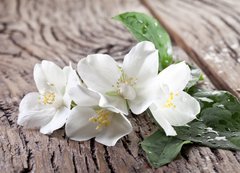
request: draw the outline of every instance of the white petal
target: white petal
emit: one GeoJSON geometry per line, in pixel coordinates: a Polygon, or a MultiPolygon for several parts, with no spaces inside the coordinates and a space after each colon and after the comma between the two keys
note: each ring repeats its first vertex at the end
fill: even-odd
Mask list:
{"type": "Polygon", "coordinates": [[[128,115],[128,109],[127,105],[126,100],[125,101],[122,97],[118,96],[105,96],[100,94],[101,97],[99,102],[99,106],[111,109],[112,111],[114,110],[118,110],[113,112],[120,112],[126,115],[128,115]]]}
{"type": "Polygon", "coordinates": [[[131,77],[136,77],[138,83],[142,83],[147,79],[155,77],[158,73],[158,52],[155,48],[154,44],[148,41],[144,41],[139,43],[134,47],[133,47],[129,53],[125,56],[123,64],[123,69],[126,74],[131,77]]]}
{"type": "Polygon", "coordinates": [[[55,113],[56,112],[55,108],[47,106],[40,104],[38,100],[39,98],[39,94],[34,92],[32,93],[30,93],[25,96],[20,103],[19,108],[19,114],[17,122],[18,124],[26,127],[27,128],[37,128],[41,127],[45,125],[51,120],[55,113]]]}
{"type": "Polygon", "coordinates": [[[132,100],[136,98],[136,94],[135,89],[131,86],[127,84],[120,84],[119,90],[121,95],[122,95],[124,99],[131,100],[132,100]]]}
{"type": "Polygon", "coordinates": [[[65,106],[70,109],[71,107],[72,100],[68,93],[65,93],[63,97],[64,105],[65,106]]]}
{"type": "Polygon", "coordinates": [[[163,129],[165,132],[167,136],[176,136],[177,134],[173,127],[171,125],[165,118],[167,116],[164,111],[161,111],[158,106],[157,108],[156,105],[151,105],[150,108],[151,111],[153,116],[157,122],[163,129]]]}
{"type": "Polygon", "coordinates": [[[65,88],[66,82],[67,82],[66,77],[62,69],[58,66],[52,62],[44,60],[43,59],[41,66],[42,70],[44,73],[46,77],[48,83],[51,85],[53,84],[55,87],[56,88],[60,90],[61,91],[65,88]]]}
{"type": "Polygon", "coordinates": [[[48,84],[47,79],[43,71],[42,70],[41,64],[36,64],[34,67],[34,79],[39,92],[42,93],[49,89],[49,85],[48,84]]]}
{"type": "Polygon", "coordinates": [[[107,146],[114,146],[119,139],[124,136],[128,134],[132,131],[132,126],[129,120],[124,116],[120,114],[114,114],[111,121],[111,124],[102,131],[101,132],[100,134],[96,136],[95,140],[98,142],[103,144],[107,146]]]}
{"type": "Polygon", "coordinates": [[[166,115],[165,119],[166,118],[171,125],[177,126],[181,126],[185,125],[195,119],[197,114],[200,112],[200,105],[198,101],[194,98],[188,94],[184,92],[180,92],[174,99],[173,102],[176,107],[177,108],[169,108],[165,110],[166,115]]]}
{"type": "Polygon", "coordinates": [[[183,90],[184,89],[191,78],[191,72],[189,66],[184,62],[179,62],[181,63],[171,65],[162,71],[160,73],[158,77],[159,78],[159,82],[164,85],[167,85],[172,92],[178,92],[183,90]]]}
{"type": "Polygon", "coordinates": [[[50,122],[44,126],[40,129],[40,132],[44,134],[49,134],[54,133],[52,132],[60,128],[65,124],[67,119],[69,115],[70,110],[68,108],[64,107],[63,107],[58,110],[57,111],[50,122]]]}
{"type": "Polygon", "coordinates": [[[72,109],[70,115],[68,119],[65,127],[66,133],[67,136],[71,139],[79,141],[84,141],[92,138],[96,136],[96,135],[100,132],[96,130],[96,123],[93,123],[88,120],[95,115],[96,115],[95,111],[93,109],[76,106],[76,107],[72,109]]]}
{"type": "Polygon", "coordinates": [[[137,93],[136,97],[134,100],[130,100],[128,101],[129,105],[130,108],[133,113],[138,115],[139,114],[143,113],[155,100],[162,97],[163,93],[161,86],[156,84],[157,80],[155,79],[157,78],[150,80],[142,85],[137,87],[136,89],[136,93],[137,93]]]}
{"type": "Polygon", "coordinates": [[[96,93],[92,91],[91,91],[88,89],[79,85],[78,86],[72,87],[69,91],[69,95],[74,102],[79,106],[95,106],[99,104],[99,102],[100,96],[96,93]]]}
{"type": "Polygon", "coordinates": [[[67,85],[66,83],[65,93],[63,98],[65,105],[69,108],[70,108],[72,99],[69,95],[69,92],[72,87],[75,87],[79,85],[82,85],[82,83],[75,70],[73,70],[71,66],[67,66],[66,68],[65,66],[63,70],[67,79],[67,85]]]}
{"type": "Polygon", "coordinates": [[[74,86],[81,85],[82,87],[82,83],[79,77],[80,76],[78,76],[76,71],[71,68],[73,67],[67,66],[66,68],[65,66],[63,70],[67,80],[66,89],[67,92],[68,90],[69,89],[74,86]]]}
{"type": "Polygon", "coordinates": [[[90,55],[86,58],[83,59],[79,61],[78,66],[78,72],[80,76],[84,82],[91,90],[100,92],[103,94],[107,92],[112,90],[112,85],[115,85],[121,74],[118,65],[113,58],[107,55],[101,54],[93,54],[95,55],[90,55]]]}

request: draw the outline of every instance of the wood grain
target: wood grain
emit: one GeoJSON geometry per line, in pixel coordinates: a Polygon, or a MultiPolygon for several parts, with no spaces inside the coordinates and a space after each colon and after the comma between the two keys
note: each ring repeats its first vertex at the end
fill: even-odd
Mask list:
{"type": "MultiPolygon", "coordinates": [[[[42,135],[38,131],[25,129],[16,124],[18,112],[18,105],[22,97],[27,93],[36,90],[32,73],[34,64],[39,62],[43,59],[51,60],[61,66],[67,65],[70,61],[76,64],[79,59],[91,53],[107,53],[113,56],[120,61],[124,56],[136,42],[128,32],[118,23],[112,20],[111,17],[121,12],[130,11],[138,11],[149,13],[148,9],[140,2],[132,0],[125,1],[121,0],[114,0],[110,1],[106,0],[99,1],[87,0],[78,1],[74,0],[43,0],[39,1],[27,0],[0,0],[0,140],[0,172],[41,172],[45,173],[50,172],[100,172],[104,173],[149,172],[236,172],[240,169],[240,154],[236,152],[210,149],[206,147],[194,146],[186,146],[183,151],[181,156],[171,163],[158,169],[151,168],[147,161],[144,153],[139,146],[144,137],[150,134],[156,129],[156,125],[149,121],[147,115],[136,116],[132,115],[129,118],[135,130],[129,135],[120,140],[115,147],[106,147],[92,140],[84,142],[76,142],[67,139],[62,129],[50,136],[42,135]]],[[[192,61],[181,48],[175,47],[174,56],[179,59],[184,59],[189,62],[192,61]]],[[[213,87],[211,83],[207,82],[209,87],[213,87]]]]}
{"type": "Polygon", "coordinates": [[[159,0],[155,1],[147,0],[143,0],[143,2],[152,13],[167,29],[178,46],[182,47],[188,54],[206,73],[217,88],[231,91],[234,94],[240,96],[239,90],[240,88],[239,73],[240,75],[240,22],[239,17],[240,1],[230,0],[220,0],[216,2],[212,0],[198,0],[194,1],[188,0],[183,0],[179,1],[173,0],[163,1],[159,0]]]}

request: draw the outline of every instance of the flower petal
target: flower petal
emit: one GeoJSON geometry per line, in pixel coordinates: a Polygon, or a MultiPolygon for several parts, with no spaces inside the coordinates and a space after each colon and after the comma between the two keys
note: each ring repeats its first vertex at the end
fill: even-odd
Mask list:
{"type": "Polygon", "coordinates": [[[150,109],[153,116],[157,122],[163,129],[165,132],[167,136],[176,136],[177,134],[173,127],[172,126],[165,118],[167,115],[165,112],[160,110],[159,107],[153,104],[153,105],[150,106],[150,109]]]}
{"type": "Polygon", "coordinates": [[[74,86],[81,85],[81,86],[83,85],[78,75],[77,76],[77,72],[74,70],[73,69],[71,66],[65,66],[63,70],[67,80],[66,89],[67,90],[74,86]]]}
{"type": "Polygon", "coordinates": [[[160,85],[157,85],[157,81],[155,76],[155,79],[149,80],[140,86],[137,87],[136,90],[137,95],[135,99],[133,100],[128,100],[128,103],[130,108],[133,113],[138,115],[139,114],[143,113],[155,100],[159,98],[163,95],[163,91],[160,85]]]}
{"type": "Polygon", "coordinates": [[[121,74],[118,65],[113,58],[108,55],[102,54],[92,54],[94,55],[90,55],[83,59],[79,61],[78,66],[78,72],[80,76],[84,82],[91,90],[101,92],[103,95],[107,92],[112,90],[112,85],[115,85],[121,74]]]}
{"type": "Polygon", "coordinates": [[[34,67],[34,80],[36,84],[37,88],[40,93],[42,93],[49,89],[49,84],[48,86],[47,82],[48,84],[47,79],[42,69],[41,64],[36,64],[34,67]]]}
{"type": "Polygon", "coordinates": [[[99,106],[111,109],[113,111],[118,113],[122,113],[126,115],[128,115],[128,109],[127,105],[126,100],[125,101],[122,97],[118,96],[107,96],[102,95],[99,93],[101,97],[99,102],[99,106]]]}
{"type": "Polygon", "coordinates": [[[51,120],[54,115],[56,111],[55,108],[43,105],[39,103],[39,94],[35,92],[34,92],[27,94],[21,101],[19,107],[19,114],[17,122],[17,124],[21,125],[27,128],[37,128],[41,127],[45,125],[51,120]]]}
{"type": "Polygon", "coordinates": [[[50,122],[44,126],[40,129],[40,132],[44,134],[49,134],[54,133],[52,132],[60,128],[65,124],[70,112],[69,108],[63,107],[58,110],[57,111],[50,122]]]}
{"type": "Polygon", "coordinates": [[[70,108],[71,106],[72,99],[69,95],[69,92],[72,87],[75,87],[79,85],[82,85],[82,83],[75,70],[73,70],[71,66],[67,66],[66,68],[65,66],[63,70],[67,79],[67,85],[66,83],[65,93],[63,97],[64,102],[67,107],[70,108]]]}
{"type": "Polygon", "coordinates": [[[118,114],[114,114],[112,117],[111,124],[106,128],[102,131],[101,132],[101,133],[96,136],[95,140],[98,142],[103,144],[107,146],[114,146],[119,139],[124,136],[128,134],[132,131],[132,126],[130,122],[124,115],[118,114]]]}
{"type": "Polygon", "coordinates": [[[128,76],[132,77],[136,77],[138,83],[142,83],[146,80],[154,77],[157,76],[158,72],[158,52],[155,48],[154,44],[148,41],[144,41],[139,43],[134,47],[131,50],[125,57],[123,63],[123,70],[128,76]]]}
{"type": "Polygon", "coordinates": [[[159,83],[166,85],[169,87],[170,91],[174,92],[178,92],[183,90],[184,89],[191,78],[191,72],[189,66],[184,62],[179,62],[181,63],[171,65],[162,71],[160,73],[158,77],[159,79],[159,83]]]}
{"type": "Polygon", "coordinates": [[[96,130],[96,124],[89,121],[89,119],[95,115],[96,115],[95,111],[93,109],[76,106],[76,107],[72,109],[69,117],[65,126],[66,134],[69,138],[78,141],[84,141],[92,138],[96,136],[96,135],[100,132],[96,130]]]}
{"type": "Polygon", "coordinates": [[[42,70],[44,73],[47,80],[48,84],[53,85],[62,92],[63,92],[62,90],[64,89],[67,81],[66,82],[66,77],[63,70],[58,66],[52,62],[44,60],[43,59],[41,66],[42,70]]]}
{"type": "Polygon", "coordinates": [[[74,87],[72,87],[69,91],[69,93],[68,93],[72,100],[79,106],[95,106],[99,104],[99,102],[100,96],[96,93],[86,88],[79,85],[78,85],[74,87]]]}
{"type": "Polygon", "coordinates": [[[200,111],[200,105],[198,101],[194,98],[188,94],[184,92],[181,92],[174,98],[173,103],[176,107],[177,108],[171,108],[164,110],[166,114],[166,117],[165,117],[170,124],[174,126],[181,126],[185,125],[196,118],[196,116],[200,111]]]}

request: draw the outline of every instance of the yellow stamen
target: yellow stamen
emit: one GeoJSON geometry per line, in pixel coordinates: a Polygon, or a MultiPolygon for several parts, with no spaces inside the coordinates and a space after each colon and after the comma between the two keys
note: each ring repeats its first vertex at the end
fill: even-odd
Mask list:
{"type": "Polygon", "coordinates": [[[45,103],[45,105],[48,104],[53,104],[55,100],[55,93],[51,92],[46,92],[43,96],[43,97],[42,101],[44,105],[45,103]]]}
{"type": "Polygon", "coordinates": [[[122,74],[121,75],[117,82],[117,85],[119,82],[119,84],[123,83],[131,85],[135,85],[137,80],[137,79],[132,77],[128,77],[126,73],[121,69],[122,70],[120,70],[122,74]]]}
{"type": "Polygon", "coordinates": [[[116,84],[117,85],[113,85],[113,87],[116,87],[118,93],[120,94],[120,88],[121,84],[126,84],[132,86],[136,85],[137,79],[133,77],[129,77],[123,70],[120,66],[119,69],[120,73],[121,71],[121,75],[116,84]]]}
{"type": "Polygon", "coordinates": [[[105,109],[99,109],[101,110],[96,110],[97,116],[95,117],[90,118],[89,121],[94,123],[98,123],[98,127],[97,125],[96,130],[100,129],[100,128],[109,126],[111,122],[110,123],[110,118],[111,112],[105,109]]]}
{"type": "Polygon", "coordinates": [[[172,92],[171,91],[169,97],[164,105],[164,107],[169,108],[176,108],[176,106],[173,102],[174,96],[179,94],[175,94],[172,92]]]}

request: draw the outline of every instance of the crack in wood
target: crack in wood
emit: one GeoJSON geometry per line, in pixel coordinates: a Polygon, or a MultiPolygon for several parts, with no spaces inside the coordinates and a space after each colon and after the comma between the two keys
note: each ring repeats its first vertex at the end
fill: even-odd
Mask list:
{"type": "Polygon", "coordinates": [[[115,170],[110,160],[111,157],[110,156],[108,150],[106,146],[104,146],[105,154],[104,156],[108,167],[111,173],[115,173],[115,170]]]}
{"type": "Polygon", "coordinates": [[[40,35],[44,43],[48,46],[50,46],[50,43],[49,43],[44,35],[44,33],[45,25],[39,22],[40,26],[40,35]]]}
{"type": "Polygon", "coordinates": [[[52,35],[55,40],[55,41],[60,42],[60,41],[53,27],[50,27],[50,31],[52,35]]]}
{"type": "Polygon", "coordinates": [[[51,155],[50,162],[54,171],[54,172],[58,172],[58,167],[55,163],[55,151],[54,151],[49,155],[51,155]]]}
{"type": "Polygon", "coordinates": [[[86,155],[85,157],[85,162],[86,164],[87,172],[89,172],[89,165],[88,160],[86,155]]]}
{"type": "Polygon", "coordinates": [[[131,156],[136,160],[137,160],[133,154],[128,146],[127,142],[125,141],[127,140],[125,136],[121,141],[122,141],[123,146],[127,153],[131,156]]]}
{"type": "Polygon", "coordinates": [[[72,153],[72,158],[74,170],[74,173],[78,173],[77,168],[78,167],[76,163],[76,160],[75,155],[76,154],[72,153]]]}
{"type": "Polygon", "coordinates": [[[90,142],[90,146],[91,154],[92,158],[97,170],[99,170],[99,167],[96,155],[95,150],[96,150],[95,147],[95,139],[91,139],[90,142]]]}
{"type": "Polygon", "coordinates": [[[0,100],[0,109],[4,114],[0,117],[5,117],[10,127],[14,125],[15,123],[13,119],[12,120],[12,116],[13,110],[11,109],[11,105],[8,105],[4,102],[0,100]]]}

